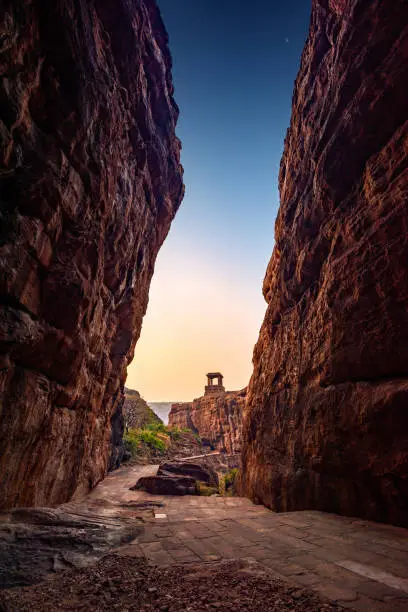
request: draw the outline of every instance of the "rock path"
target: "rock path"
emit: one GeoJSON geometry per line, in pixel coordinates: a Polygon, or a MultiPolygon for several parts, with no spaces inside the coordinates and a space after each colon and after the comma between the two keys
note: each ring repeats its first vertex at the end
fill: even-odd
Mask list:
{"type": "Polygon", "coordinates": [[[306,586],[321,595],[357,611],[399,612],[408,610],[408,530],[361,520],[314,511],[275,513],[244,498],[186,496],[182,497],[160,497],[129,489],[139,477],[154,474],[158,466],[137,466],[112,473],[86,499],[64,505],[67,510],[81,513],[130,519],[143,504],[155,504],[145,512],[145,527],[143,533],[131,543],[116,550],[121,555],[133,557],[145,557],[160,566],[170,566],[177,563],[211,562],[228,559],[253,560],[271,569],[276,574],[302,586],[306,586]]]}

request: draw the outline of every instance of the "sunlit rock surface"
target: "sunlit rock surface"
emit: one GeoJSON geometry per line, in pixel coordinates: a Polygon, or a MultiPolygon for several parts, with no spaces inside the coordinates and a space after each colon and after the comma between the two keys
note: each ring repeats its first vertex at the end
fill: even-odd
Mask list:
{"type": "Polygon", "coordinates": [[[169,427],[188,428],[197,433],[205,444],[209,444],[216,450],[224,451],[230,454],[240,453],[241,447],[242,415],[245,402],[246,389],[239,391],[230,391],[206,395],[196,399],[190,403],[183,403],[173,404],[169,416],[169,427]]]}
{"type": "Polygon", "coordinates": [[[407,170],[408,148],[408,4],[403,0],[384,2],[380,0],[314,0],[309,34],[295,86],[291,124],[285,142],[279,182],[281,202],[275,230],[275,248],[265,276],[264,295],[269,305],[254,353],[254,372],[249,388],[244,428],[242,488],[249,496],[279,511],[314,508],[408,526],[408,174],[407,170]]]}
{"type": "Polygon", "coordinates": [[[183,186],[175,124],[179,113],[172,96],[171,63],[165,30],[154,0],[118,0],[113,4],[103,0],[23,0],[3,1],[0,14],[2,35],[0,100],[1,178],[0,290],[0,506],[56,504],[93,487],[107,472],[110,455],[112,465],[118,462],[123,424],[121,413],[126,366],[132,358],[147,303],[155,259],[182,198],[183,186]]]}

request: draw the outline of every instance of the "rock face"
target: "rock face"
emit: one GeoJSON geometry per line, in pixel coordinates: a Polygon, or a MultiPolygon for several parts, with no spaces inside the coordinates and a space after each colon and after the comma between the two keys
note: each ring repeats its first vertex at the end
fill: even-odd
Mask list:
{"type": "Polygon", "coordinates": [[[408,526],[408,221],[408,138],[406,73],[408,62],[408,4],[403,0],[390,3],[379,0],[314,0],[310,29],[294,91],[292,119],[285,143],[279,178],[281,204],[275,228],[276,243],[263,285],[268,308],[254,353],[254,371],[249,388],[244,422],[242,491],[277,511],[313,508],[408,526]]]}
{"type": "Polygon", "coordinates": [[[123,406],[123,414],[126,427],[135,429],[142,428],[150,424],[163,424],[162,420],[157,416],[140,395],[138,391],[129,389],[125,387],[125,400],[123,406]]]}
{"type": "Polygon", "coordinates": [[[169,416],[169,427],[188,428],[198,434],[204,443],[211,445],[214,449],[224,451],[230,454],[239,453],[241,448],[242,415],[245,403],[246,389],[239,391],[233,391],[217,394],[213,393],[199,398],[190,403],[183,403],[173,404],[169,416]]]}
{"type": "Polygon", "coordinates": [[[112,5],[106,0],[17,0],[4,0],[0,14],[2,35],[0,100],[1,112],[0,132],[1,144],[0,334],[0,506],[56,504],[94,486],[106,473],[111,450],[111,466],[117,462],[124,422],[121,415],[126,368],[133,355],[146,306],[155,259],[184,193],[179,158],[180,144],[174,133],[178,110],[172,98],[171,65],[166,33],[154,0],[119,0],[112,5]]]}

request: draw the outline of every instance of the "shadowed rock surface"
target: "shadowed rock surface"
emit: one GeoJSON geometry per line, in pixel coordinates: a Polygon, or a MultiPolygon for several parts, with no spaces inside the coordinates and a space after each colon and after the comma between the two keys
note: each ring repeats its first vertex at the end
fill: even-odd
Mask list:
{"type": "Polygon", "coordinates": [[[285,142],[279,180],[281,204],[275,228],[275,247],[264,280],[264,295],[269,305],[254,353],[254,373],[249,387],[243,432],[243,463],[242,490],[251,497],[279,511],[314,508],[408,526],[408,211],[407,207],[408,93],[406,82],[408,59],[408,4],[403,0],[391,2],[356,0],[314,0],[310,29],[294,91],[291,123],[285,142]]]}
{"type": "Polygon", "coordinates": [[[5,588],[30,585],[41,581],[50,573],[73,568],[82,568],[94,563],[111,549],[131,541],[143,531],[143,520],[135,518],[131,521],[82,513],[68,512],[62,509],[38,508],[39,509],[23,508],[0,516],[0,587],[5,588]]]}
{"type": "Polygon", "coordinates": [[[191,402],[173,404],[169,416],[169,427],[188,428],[199,435],[203,443],[211,445],[215,449],[232,454],[241,452],[241,444],[242,416],[245,403],[246,389],[239,391],[231,391],[215,393],[198,398],[191,402]]]}
{"type": "Polygon", "coordinates": [[[179,461],[168,462],[161,464],[158,471],[158,475],[167,475],[172,474],[189,476],[193,478],[197,481],[203,482],[209,485],[217,487],[218,485],[218,479],[217,474],[213,468],[212,468],[206,463],[204,458],[201,462],[179,461]]]}
{"type": "Polygon", "coordinates": [[[179,161],[180,144],[174,133],[178,110],[172,96],[171,61],[167,45],[167,36],[154,0],[119,0],[113,5],[106,1],[85,0],[4,0],[0,13],[2,36],[0,102],[1,215],[0,260],[0,507],[55,504],[89,489],[105,476],[108,468],[117,466],[121,455],[123,385],[145,313],[155,259],[183,195],[182,170],[179,161]]]}
{"type": "Polygon", "coordinates": [[[129,490],[143,490],[151,494],[166,495],[194,495],[197,493],[196,488],[196,479],[190,476],[174,474],[159,474],[155,476],[148,476],[140,478],[134,486],[129,490]]]}

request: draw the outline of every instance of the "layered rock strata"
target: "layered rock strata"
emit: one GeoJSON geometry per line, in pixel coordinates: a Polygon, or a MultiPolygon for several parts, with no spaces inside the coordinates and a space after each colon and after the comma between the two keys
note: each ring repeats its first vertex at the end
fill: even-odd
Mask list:
{"type": "Polygon", "coordinates": [[[408,114],[407,68],[408,64],[408,4],[403,0],[391,2],[356,0],[313,0],[310,29],[294,91],[291,124],[286,138],[279,179],[281,204],[275,227],[275,247],[264,280],[264,295],[269,305],[254,353],[254,368],[244,422],[242,491],[277,511],[313,508],[408,526],[408,229],[408,114]]]}
{"type": "Polygon", "coordinates": [[[110,451],[112,466],[118,461],[123,424],[121,415],[126,368],[132,357],[146,308],[155,259],[183,195],[182,172],[179,161],[180,144],[174,133],[178,112],[174,99],[167,36],[154,0],[119,0],[112,5],[105,0],[23,0],[3,1],[0,13],[2,36],[0,62],[2,81],[0,87],[1,224],[0,243],[0,506],[56,504],[92,487],[107,473],[110,451]]]}
{"type": "Polygon", "coordinates": [[[188,428],[200,436],[203,443],[211,446],[215,449],[232,454],[240,452],[241,447],[242,416],[245,403],[246,389],[239,391],[229,391],[217,394],[213,393],[196,399],[190,403],[183,403],[173,404],[169,416],[169,427],[188,428]]]}

